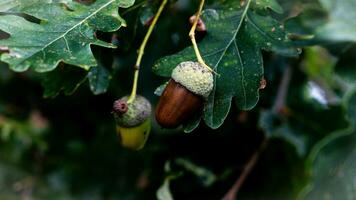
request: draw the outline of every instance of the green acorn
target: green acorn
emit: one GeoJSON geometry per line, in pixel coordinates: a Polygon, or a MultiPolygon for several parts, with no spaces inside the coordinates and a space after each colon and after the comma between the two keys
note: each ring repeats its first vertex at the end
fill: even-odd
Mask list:
{"type": "Polygon", "coordinates": [[[127,102],[129,97],[126,96],[114,102],[113,108],[113,112],[115,117],[117,134],[119,135],[122,146],[129,149],[135,150],[139,150],[143,148],[148,138],[150,132],[151,126],[150,116],[152,111],[151,103],[145,98],[141,96],[136,96],[135,100],[129,103],[127,102]]]}

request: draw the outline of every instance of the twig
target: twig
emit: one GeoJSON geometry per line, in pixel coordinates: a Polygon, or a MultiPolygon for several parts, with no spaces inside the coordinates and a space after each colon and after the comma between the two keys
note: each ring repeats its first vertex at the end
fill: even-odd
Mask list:
{"type": "MultiPolygon", "coordinates": [[[[268,139],[264,138],[258,150],[254,153],[246,164],[241,174],[233,185],[230,189],[222,199],[223,200],[235,200],[238,192],[249,174],[250,174],[257,162],[261,154],[266,147],[268,143],[268,139]]],[[[279,86],[277,96],[273,106],[272,111],[275,113],[279,113],[283,107],[287,104],[285,104],[288,91],[292,76],[292,70],[291,66],[287,65],[283,73],[283,78],[282,76],[281,82],[279,86]]]]}
{"type": "Polygon", "coordinates": [[[256,164],[261,154],[267,145],[268,141],[266,138],[262,141],[261,145],[257,151],[255,152],[254,153],[246,164],[241,174],[233,185],[230,189],[225,195],[222,199],[223,200],[235,200],[238,193],[241,187],[245,181],[248,176],[251,172],[256,164]]]}
{"type": "Polygon", "coordinates": [[[278,91],[275,102],[273,106],[272,110],[274,113],[278,113],[284,108],[289,87],[292,75],[292,70],[290,66],[288,65],[285,69],[281,82],[279,86],[278,91]]]}
{"type": "Polygon", "coordinates": [[[141,63],[145,48],[149,39],[158,20],[168,0],[163,0],[154,18],[153,19],[151,24],[138,51],[138,55],[135,66],[134,67],[135,71],[134,73],[134,77],[131,95],[130,96],[127,102],[128,103],[132,103],[135,99],[136,97],[138,80],[140,67],[141,63]]]}

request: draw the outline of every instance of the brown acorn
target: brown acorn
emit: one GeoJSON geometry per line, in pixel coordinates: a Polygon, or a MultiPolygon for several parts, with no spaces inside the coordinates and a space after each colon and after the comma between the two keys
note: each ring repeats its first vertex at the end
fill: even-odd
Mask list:
{"type": "Polygon", "coordinates": [[[173,71],[169,82],[162,94],[158,103],[155,114],[157,122],[163,127],[168,128],[174,128],[187,121],[194,113],[199,112],[203,108],[204,100],[209,95],[213,88],[213,74],[207,68],[196,62],[187,61],[179,64],[173,71]]]}

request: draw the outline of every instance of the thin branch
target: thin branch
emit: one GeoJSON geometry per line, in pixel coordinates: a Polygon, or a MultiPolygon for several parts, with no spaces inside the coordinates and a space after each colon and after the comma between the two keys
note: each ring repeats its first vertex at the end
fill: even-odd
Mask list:
{"type": "Polygon", "coordinates": [[[288,65],[285,69],[281,82],[279,86],[278,91],[275,102],[273,106],[272,110],[274,113],[278,113],[285,107],[286,103],[285,104],[288,91],[292,75],[292,68],[288,65]]]}
{"type": "MultiPolygon", "coordinates": [[[[222,199],[223,200],[235,200],[238,193],[241,187],[245,181],[247,177],[251,172],[256,164],[259,158],[261,153],[265,148],[267,146],[268,140],[269,139],[265,138],[262,143],[260,147],[251,157],[245,166],[240,176],[239,177],[230,189],[222,199]]],[[[281,109],[285,106],[286,99],[288,92],[289,86],[291,81],[292,73],[292,69],[289,65],[285,69],[280,85],[278,89],[278,93],[272,110],[276,113],[279,113],[281,109]]]]}
{"type": "Polygon", "coordinates": [[[235,200],[238,193],[241,187],[245,181],[248,176],[251,172],[256,164],[261,154],[267,145],[268,141],[266,138],[262,141],[260,148],[259,146],[259,148],[251,157],[246,164],[241,174],[230,189],[229,190],[222,199],[223,200],[235,200]]]}

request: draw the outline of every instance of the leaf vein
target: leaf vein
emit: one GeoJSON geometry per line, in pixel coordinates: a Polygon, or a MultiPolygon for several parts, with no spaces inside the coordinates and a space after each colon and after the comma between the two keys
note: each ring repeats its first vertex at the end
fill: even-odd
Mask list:
{"type": "Polygon", "coordinates": [[[248,20],[255,29],[260,33],[271,40],[271,41],[275,41],[275,39],[271,36],[259,28],[253,20],[247,15],[246,16],[246,20],[248,20]]]}
{"type": "Polygon", "coordinates": [[[240,53],[239,48],[236,42],[236,39],[234,43],[234,44],[237,54],[239,61],[241,64],[241,83],[243,91],[244,104],[244,108],[246,108],[247,104],[246,90],[245,86],[245,82],[244,67],[245,67],[243,63],[242,58],[240,53]]]}
{"type": "Polygon", "coordinates": [[[116,0],[111,0],[105,4],[104,5],[100,7],[91,14],[86,17],[82,20],[72,27],[70,28],[61,35],[43,47],[42,50],[46,48],[55,42],[60,39],[73,30],[77,27],[83,24],[84,23],[90,18],[94,16],[103,9],[105,8],[115,1],[116,0]]]}

